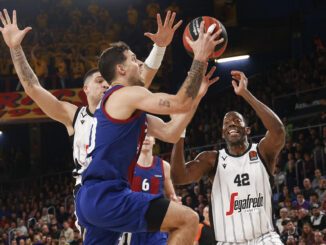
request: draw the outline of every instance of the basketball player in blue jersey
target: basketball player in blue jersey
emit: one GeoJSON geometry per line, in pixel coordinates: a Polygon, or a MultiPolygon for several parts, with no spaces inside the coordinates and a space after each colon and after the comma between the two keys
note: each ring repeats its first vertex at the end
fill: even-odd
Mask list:
{"type": "MultiPolygon", "coordinates": [[[[155,138],[151,136],[147,135],[144,140],[142,149],[136,165],[132,184],[131,188],[133,191],[140,192],[149,193],[155,195],[162,195],[164,192],[164,196],[172,201],[181,202],[176,196],[172,182],[170,176],[170,164],[157,156],[153,156],[153,147],[155,143],[155,138]]],[[[160,232],[150,232],[146,233],[139,233],[125,234],[119,244],[140,245],[148,245],[152,244],[159,245],[166,245],[168,238],[168,233],[160,232]],[[128,243],[129,239],[131,241],[128,243]]]]}
{"type": "Polygon", "coordinates": [[[185,164],[183,147],[184,142],[182,138],[174,146],[171,158],[171,177],[174,183],[178,185],[188,184],[199,181],[204,176],[208,176],[212,182],[211,211],[211,221],[218,245],[226,244],[255,245],[282,245],[278,234],[274,232],[272,216],[272,201],[271,179],[273,175],[277,157],[284,145],[285,139],[285,129],[279,117],[269,108],[254,97],[247,88],[248,80],[242,72],[232,70],[231,74],[233,79],[232,83],[235,93],[248,102],[258,115],[267,130],[265,137],[257,144],[249,143],[248,138],[250,130],[241,114],[234,111],[229,112],[224,116],[222,133],[222,137],[226,143],[226,148],[219,151],[207,151],[199,154],[196,159],[185,164]]]}
{"type": "MultiPolygon", "coordinates": [[[[35,74],[28,63],[21,45],[23,39],[27,32],[31,30],[31,26],[19,31],[17,24],[16,11],[13,11],[12,20],[5,8],[2,13],[0,10],[0,19],[3,25],[0,30],[4,38],[5,42],[10,49],[12,59],[20,81],[27,95],[32,98],[47,116],[65,125],[70,136],[73,136],[73,154],[76,167],[73,172],[76,179],[75,191],[79,188],[81,183],[81,174],[88,166],[85,160],[87,155],[86,150],[88,146],[93,116],[97,105],[110,86],[104,79],[97,68],[92,69],[84,76],[84,85],[83,89],[87,97],[88,106],[78,107],[71,103],[59,100],[41,86],[35,74]]],[[[182,21],[180,21],[174,26],[167,24],[174,21],[176,14],[168,11],[165,20],[164,26],[158,13],[157,17],[158,27],[157,33],[144,33],[148,37],[154,42],[154,46],[149,56],[144,63],[142,76],[145,82],[145,87],[149,87],[160,65],[164,55],[165,49],[170,43],[173,37],[175,30],[181,25],[182,21]]]]}
{"type": "Polygon", "coordinates": [[[222,31],[204,33],[204,23],[200,23],[200,37],[195,41],[188,40],[194,52],[194,61],[185,81],[176,95],[161,93],[152,93],[145,88],[141,75],[143,68],[143,63],[139,61],[127,45],[121,42],[114,44],[102,53],[99,62],[99,69],[105,80],[110,81],[111,88],[103,97],[96,110],[94,124],[91,134],[88,159],[91,161],[88,168],[82,173],[82,185],[76,196],[76,211],[81,223],[87,230],[85,238],[85,244],[115,244],[121,232],[140,232],[157,231],[170,232],[169,244],[180,244],[189,245],[193,243],[193,239],[198,228],[198,215],[189,208],[170,201],[162,197],[145,193],[132,192],[130,188],[133,178],[134,170],[142,145],[146,127],[148,134],[167,142],[176,142],[193,115],[195,106],[198,102],[197,97],[206,70],[208,58],[217,44],[223,42],[223,39],[217,39],[222,31]],[[176,116],[168,124],[157,117],[146,114],[146,112],[162,114],[185,113],[176,116]]]}

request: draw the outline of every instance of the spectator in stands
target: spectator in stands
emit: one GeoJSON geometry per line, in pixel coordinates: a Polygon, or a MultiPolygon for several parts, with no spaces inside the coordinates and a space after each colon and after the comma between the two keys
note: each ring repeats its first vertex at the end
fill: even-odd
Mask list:
{"type": "Polygon", "coordinates": [[[307,243],[305,244],[313,244],[314,242],[314,234],[311,227],[310,223],[304,223],[303,225],[302,236],[303,240],[307,243]]]}
{"type": "Polygon", "coordinates": [[[311,207],[314,203],[315,204],[320,205],[318,194],[315,192],[311,194],[310,196],[309,203],[311,207]]]}
{"type": "Polygon", "coordinates": [[[291,220],[286,220],[283,222],[284,228],[284,229],[282,233],[281,234],[281,241],[282,239],[283,243],[286,243],[288,239],[288,236],[293,236],[295,243],[298,241],[299,235],[297,229],[291,220]]]}
{"type": "Polygon", "coordinates": [[[284,187],[283,186],[286,182],[286,172],[282,171],[281,170],[279,165],[277,165],[275,166],[274,179],[274,186],[275,184],[274,188],[276,188],[278,186],[280,188],[284,187]]]}
{"type": "Polygon", "coordinates": [[[309,211],[303,208],[300,208],[298,212],[298,220],[297,225],[299,233],[301,234],[303,229],[303,225],[306,223],[310,223],[311,225],[311,217],[308,212],[309,211]]]}
{"type": "Polygon", "coordinates": [[[321,213],[319,208],[320,208],[318,204],[314,204],[311,208],[312,213],[311,220],[312,227],[315,231],[315,229],[322,230],[326,228],[326,216],[323,216],[325,215],[321,213]]]}
{"type": "Polygon", "coordinates": [[[304,209],[309,210],[310,206],[308,201],[307,200],[306,201],[302,192],[301,192],[299,193],[298,193],[296,197],[296,201],[293,202],[293,207],[300,208],[306,208],[304,209]]]}
{"type": "Polygon", "coordinates": [[[63,230],[61,231],[60,238],[60,242],[62,236],[65,237],[65,242],[69,243],[73,241],[74,237],[74,233],[72,228],[70,228],[68,223],[69,222],[65,221],[63,223],[63,230]]]}
{"type": "Polygon", "coordinates": [[[314,232],[314,241],[313,245],[325,245],[325,243],[323,239],[323,234],[318,230],[314,232]]]}
{"type": "Polygon", "coordinates": [[[75,230],[74,233],[74,238],[72,242],[71,241],[70,245],[82,245],[82,240],[80,234],[78,230],[75,230]]]}
{"type": "Polygon", "coordinates": [[[280,218],[276,220],[276,225],[278,229],[280,234],[283,232],[284,228],[282,224],[285,220],[288,220],[288,212],[287,208],[281,208],[280,211],[280,218]]]}
{"type": "Polygon", "coordinates": [[[199,229],[194,241],[194,245],[210,245],[214,244],[214,239],[215,241],[214,234],[214,233],[211,227],[209,217],[209,208],[210,207],[206,206],[203,211],[204,220],[199,224],[199,229]]]}
{"type": "Polygon", "coordinates": [[[288,199],[293,200],[293,196],[289,191],[289,190],[288,186],[285,185],[284,187],[283,185],[282,192],[279,197],[278,200],[279,206],[283,207],[284,205],[285,199],[288,199]]]}
{"type": "Polygon", "coordinates": [[[51,226],[51,231],[50,233],[52,238],[55,239],[59,240],[61,232],[60,231],[58,228],[58,225],[55,223],[54,222],[51,226]]]}
{"type": "Polygon", "coordinates": [[[294,236],[293,235],[289,235],[288,237],[287,235],[287,239],[285,244],[288,245],[296,245],[297,244],[294,236]]]}
{"type": "Polygon", "coordinates": [[[303,184],[304,188],[302,192],[304,196],[305,199],[308,200],[310,199],[310,195],[314,193],[315,193],[311,185],[310,179],[309,178],[305,178],[303,182],[303,184]]]}
{"type": "Polygon", "coordinates": [[[320,169],[315,169],[314,174],[315,177],[314,178],[312,182],[312,187],[313,189],[317,189],[318,188],[318,184],[321,179],[324,179],[324,177],[323,177],[321,172],[320,169]]]}

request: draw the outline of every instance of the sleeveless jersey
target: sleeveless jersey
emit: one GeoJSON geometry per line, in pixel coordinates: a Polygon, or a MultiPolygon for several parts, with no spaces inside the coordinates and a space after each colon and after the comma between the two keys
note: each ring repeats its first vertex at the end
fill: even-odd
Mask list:
{"type": "Polygon", "coordinates": [[[212,187],[212,212],[215,236],[215,239],[220,242],[246,242],[259,237],[266,233],[273,231],[272,214],[272,193],[270,179],[272,177],[269,173],[258,151],[257,144],[250,144],[247,151],[241,155],[237,156],[231,155],[224,149],[219,151],[217,167],[212,187]]]}
{"type": "Polygon", "coordinates": [[[79,107],[76,112],[74,118],[73,125],[74,129],[73,142],[73,157],[75,165],[75,169],[73,171],[73,175],[76,179],[76,185],[81,184],[81,176],[82,172],[86,169],[88,165],[86,164],[87,148],[89,143],[89,139],[90,133],[94,118],[92,113],[89,111],[87,106],[79,107]]]}
{"type": "Polygon", "coordinates": [[[108,90],[97,107],[94,116],[94,122],[91,130],[90,141],[88,151],[87,162],[90,162],[89,166],[82,174],[82,182],[83,184],[89,180],[100,180],[98,181],[108,180],[112,181],[112,186],[129,187],[132,182],[135,166],[141,149],[145,134],[145,130],[147,127],[147,120],[146,113],[142,111],[136,111],[128,120],[118,120],[111,117],[105,110],[104,106],[110,95],[122,87],[121,85],[117,85],[108,90]]]}
{"type": "Polygon", "coordinates": [[[161,194],[163,194],[163,190],[164,180],[165,176],[164,175],[163,160],[156,156],[154,156],[152,165],[149,167],[143,167],[137,164],[135,168],[134,176],[132,184],[132,190],[136,192],[141,192],[148,193],[156,195],[161,194]]]}

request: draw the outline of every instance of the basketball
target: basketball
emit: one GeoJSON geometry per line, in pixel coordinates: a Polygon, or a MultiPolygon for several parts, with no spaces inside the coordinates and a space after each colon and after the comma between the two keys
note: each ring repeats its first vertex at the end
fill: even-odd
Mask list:
{"type": "Polygon", "coordinates": [[[201,21],[205,21],[205,31],[207,32],[208,28],[213,24],[214,24],[215,22],[216,26],[213,32],[214,33],[220,29],[221,28],[222,28],[222,32],[219,37],[219,39],[224,37],[224,41],[216,46],[213,52],[209,57],[210,61],[221,56],[224,52],[227,46],[228,40],[228,38],[226,30],[222,23],[216,19],[212,17],[206,16],[201,16],[203,17],[198,17],[192,20],[186,27],[183,34],[183,43],[186,50],[189,55],[193,57],[193,51],[186,39],[186,35],[191,40],[195,41],[198,38],[200,29],[200,25],[201,21]]]}

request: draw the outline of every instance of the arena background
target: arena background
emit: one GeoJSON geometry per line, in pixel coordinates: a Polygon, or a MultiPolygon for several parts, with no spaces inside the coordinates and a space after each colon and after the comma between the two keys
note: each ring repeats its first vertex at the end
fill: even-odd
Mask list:
{"type": "MultiPolygon", "coordinates": [[[[325,160],[326,146],[326,115],[325,111],[326,87],[326,59],[325,52],[326,0],[276,0],[272,1],[246,0],[204,0],[200,1],[186,0],[169,1],[129,0],[112,1],[102,0],[0,0],[0,9],[17,10],[19,27],[33,26],[33,30],[26,36],[22,44],[30,63],[44,61],[45,67],[37,72],[43,85],[61,98],[80,104],[85,103],[85,98],[76,87],[81,89],[83,73],[96,64],[96,57],[111,42],[124,40],[142,60],[147,56],[152,46],[151,41],[142,34],[147,31],[154,32],[156,28],[156,12],[165,15],[167,8],[177,12],[177,18],[184,21],[166,52],[162,66],[151,87],[152,91],[176,92],[182,83],[191,64],[191,59],[182,46],[182,34],[187,22],[198,16],[213,16],[225,24],[229,37],[228,47],[222,57],[250,54],[249,60],[217,64],[216,75],[220,76],[220,81],[209,89],[187,131],[186,146],[188,159],[193,158],[198,152],[208,149],[219,149],[223,144],[221,137],[222,116],[230,109],[239,111],[245,115],[252,129],[253,142],[261,137],[266,132],[253,110],[240,98],[235,96],[231,84],[230,70],[235,69],[244,71],[249,78],[249,88],[258,98],[271,107],[282,118],[287,130],[287,143],[279,158],[276,176],[278,181],[274,187],[276,211],[282,207],[279,200],[284,185],[288,186],[292,193],[295,185],[304,190],[303,181],[306,177],[313,181],[315,168],[321,169],[322,175],[326,174],[325,160]]],[[[61,227],[63,220],[74,220],[71,193],[72,186],[71,171],[73,167],[71,144],[64,126],[45,117],[23,93],[11,61],[9,50],[1,37],[0,46],[0,233],[0,244],[9,244],[5,234],[19,226],[19,220],[24,220],[25,226],[34,227],[43,213],[56,214],[61,227]],[[22,219],[23,212],[27,216],[22,219]]],[[[190,206],[202,214],[202,207],[210,199],[210,186],[204,178],[199,184],[199,194],[194,190],[193,185],[176,189],[183,198],[184,204],[190,206]]],[[[155,147],[155,153],[169,161],[172,145],[159,142],[155,147]]],[[[320,210],[326,210],[324,199],[325,179],[316,190],[319,195],[320,210]]],[[[291,200],[296,201],[294,192],[291,200]]]]}

